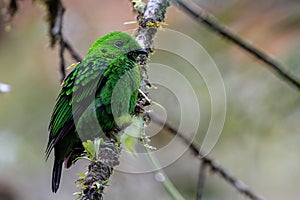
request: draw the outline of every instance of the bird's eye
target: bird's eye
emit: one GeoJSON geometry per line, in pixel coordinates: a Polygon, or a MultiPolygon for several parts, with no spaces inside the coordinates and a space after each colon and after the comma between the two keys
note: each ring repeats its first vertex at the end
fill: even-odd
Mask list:
{"type": "Polygon", "coordinates": [[[119,41],[116,41],[114,44],[116,45],[114,46],[121,47],[123,46],[123,42],[119,41]]]}

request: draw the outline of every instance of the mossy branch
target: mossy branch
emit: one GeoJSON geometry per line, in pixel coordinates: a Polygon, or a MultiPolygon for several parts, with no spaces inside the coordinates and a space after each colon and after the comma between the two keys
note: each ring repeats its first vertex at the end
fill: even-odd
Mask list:
{"type": "Polygon", "coordinates": [[[77,182],[81,189],[81,190],[77,195],[77,199],[84,200],[103,200],[103,191],[108,184],[110,176],[111,176],[114,168],[116,166],[119,164],[119,157],[121,149],[120,144],[112,139],[105,139],[107,140],[102,139],[97,146],[97,138],[94,142],[88,141],[89,142],[96,145],[93,145],[92,150],[93,148],[98,152],[94,154],[95,157],[91,159],[90,163],[88,167],[86,174],[82,174],[80,178],[77,182]]]}
{"type": "MultiPolygon", "coordinates": [[[[103,199],[103,191],[106,186],[115,166],[119,164],[118,160],[121,150],[119,145],[119,141],[106,139],[99,149],[99,154],[96,159],[91,161],[88,168],[88,172],[78,180],[81,190],[78,194],[77,200],[99,200],[103,199]]],[[[139,23],[139,27],[136,32],[135,37],[142,47],[149,52],[153,52],[153,41],[158,28],[164,20],[167,7],[170,5],[168,0],[150,0],[147,4],[144,11],[140,12],[137,18],[139,23]]],[[[147,113],[145,113],[144,107],[150,104],[147,95],[147,89],[150,84],[148,80],[147,71],[145,67],[147,60],[147,56],[140,56],[137,61],[141,68],[142,81],[141,88],[138,96],[137,105],[135,110],[135,114],[145,119],[144,123],[147,123],[147,113]]]]}

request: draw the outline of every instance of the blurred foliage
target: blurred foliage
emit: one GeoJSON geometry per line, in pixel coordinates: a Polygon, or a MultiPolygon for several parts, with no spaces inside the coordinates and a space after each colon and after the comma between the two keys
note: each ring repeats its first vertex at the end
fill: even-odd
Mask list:
{"type": "MultiPolygon", "coordinates": [[[[280,80],[253,58],[225,41],[192,20],[173,5],[167,12],[166,27],[184,33],[200,43],[207,51],[217,65],[222,75],[227,95],[227,113],[225,125],[218,143],[210,154],[253,189],[268,199],[295,199],[299,197],[298,187],[300,183],[299,166],[299,129],[300,107],[299,92],[280,80]]],[[[69,170],[64,171],[61,188],[57,194],[50,194],[50,183],[52,160],[44,163],[44,152],[48,135],[47,128],[51,111],[60,88],[57,49],[50,49],[45,20],[45,8],[29,1],[20,1],[18,11],[12,22],[10,32],[0,32],[0,81],[11,86],[11,92],[0,96],[0,192],[7,187],[16,192],[21,200],[50,199],[74,199],[76,174],[85,172],[86,163],[81,161],[69,170]]],[[[227,1],[217,0],[198,0],[194,2],[213,13],[241,36],[282,61],[300,76],[299,15],[300,2],[295,0],[240,1],[234,0],[227,1]]],[[[136,20],[129,1],[93,1],[66,0],[64,3],[66,10],[64,22],[64,34],[83,55],[94,40],[110,31],[134,29],[137,25],[123,25],[124,22],[136,20]]],[[[106,199],[171,199],[162,187],[154,178],[154,174],[131,174],[116,171],[110,182],[111,186],[106,192],[106,199]]],[[[185,60],[173,57],[165,52],[157,51],[152,59],[173,67],[188,77],[190,82],[196,93],[201,109],[201,122],[195,142],[200,145],[207,129],[211,114],[210,98],[205,82],[192,71],[185,60]]],[[[187,200],[195,197],[199,162],[187,151],[180,159],[165,168],[167,174],[187,200]]],[[[244,199],[237,192],[217,176],[210,175],[207,179],[204,199],[212,200],[217,199],[244,199]]],[[[180,123],[178,102],[172,93],[162,87],[151,92],[152,98],[164,106],[168,114],[168,122],[177,128],[180,123]]],[[[153,136],[151,144],[159,148],[170,142],[173,138],[165,132],[153,136]]],[[[74,62],[69,58],[68,65],[74,62]]],[[[187,95],[186,100],[188,105],[189,99],[187,95]]]]}

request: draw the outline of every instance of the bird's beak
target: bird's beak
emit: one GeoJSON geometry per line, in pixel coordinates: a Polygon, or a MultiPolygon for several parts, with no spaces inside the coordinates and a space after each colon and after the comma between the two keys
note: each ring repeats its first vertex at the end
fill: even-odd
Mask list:
{"type": "Polygon", "coordinates": [[[148,53],[145,49],[141,48],[141,49],[136,50],[136,53],[141,54],[148,55],[148,53]]]}
{"type": "Polygon", "coordinates": [[[132,60],[137,61],[138,57],[147,57],[142,60],[147,60],[148,54],[148,52],[144,49],[140,48],[142,49],[137,49],[129,52],[128,55],[132,60]]]}

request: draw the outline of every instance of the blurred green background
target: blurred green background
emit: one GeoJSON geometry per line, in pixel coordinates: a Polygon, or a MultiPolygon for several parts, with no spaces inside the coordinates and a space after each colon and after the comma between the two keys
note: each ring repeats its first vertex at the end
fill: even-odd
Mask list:
{"type": "MultiPolygon", "coordinates": [[[[197,23],[172,5],[168,10],[165,27],[184,33],[200,43],[208,52],[220,70],[225,86],[227,98],[227,109],[225,125],[220,138],[210,154],[238,178],[242,180],[254,190],[268,199],[299,199],[300,171],[299,147],[300,139],[299,129],[300,107],[299,91],[283,82],[259,62],[239,49],[197,23]]],[[[11,85],[11,92],[0,95],[0,193],[11,193],[19,200],[74,199],[73,193],[77,191],[75,184],[77,174],[85,171],[87,163],[81,161],[70,169],[64,170],[61,185],[57,194],[51,194],[50,183],[53,156],[45,163],[44,152],[48,137],[47,128],[52,109],[60,88],[59,62],[57,49],[50,49],[47,31],[45,8],[39,3],[26,0],[19,2],[20,8],[12,22],[10,32],[0,32],[0,82],[11,85]]],[[[296,0],[273,0],[259,1],[241,0],[215,1],[197,0],[196,4],[213,13],[223,22],[230,26],[232,30],[281,61],[300,77],[300,11],[300,2],[296,0]]],[[[97,38],[112,31],[134,29],[136,25],[123,25],[128,21],[134,21],[135,17],[129,1],[63,0],[66,10],[63,30],[66,38],[71,41],[82,56],[97,38]]],[[[155,180],[153,173],[139,174],[124,173],[116,171],[110,182],[110,186],[105,190],[105,199],[171,199],[160,183],[155,180]]],[[[186,199],[195,199],[199,162],[191,153],[187,152],[179,159],[164,169],[186,199]]],[[[205,185],[204,199],[211,200],[247,199],[217,176],[210,174],[205,185]]],[[[201,144],[210,116],[211,105],[207,89],[203,80],[190,78],[198,98],[201,111],[201,120],[195,143],[201,144]]],[[[162,88],[153,93],[153,98],[165,105],[168,112],[168,121],[176,128],[179,120],[177,103],[173,96],[162,88]]],[[[171,66],[184,68],[184,62],[172,60],[160,50],[151,59],[161,63],[167,62],[171,66]]],[[[161,133],[153,137],[152,145],[159,146],[170,141],[172,137],[166,133],[161,133]]],[[[185,76],[192,76],[193,72],[188,70],[185,76]]],[[[67,57],[68,64],[73,64],[71,58],[67,57]]],[[[9,199],[0,196],[0,200],[9,199]]],[[[190,96],[186,96],[187,102],[190,96]]]]}

